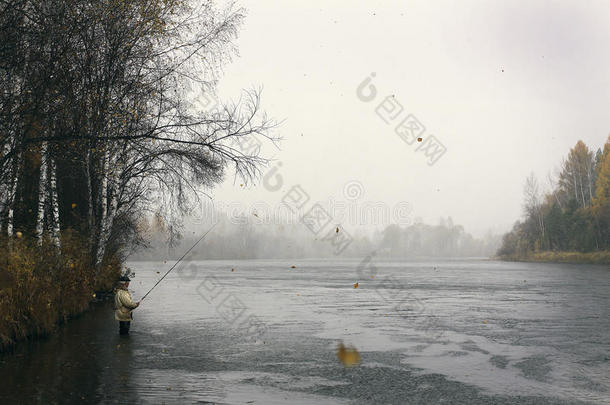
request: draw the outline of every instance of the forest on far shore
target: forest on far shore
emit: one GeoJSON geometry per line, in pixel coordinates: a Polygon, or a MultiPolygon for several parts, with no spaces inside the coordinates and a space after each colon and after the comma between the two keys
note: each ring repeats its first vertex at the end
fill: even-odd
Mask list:
{"type": "Polygon", "coordinates": [[[557,176],[549,176],[550,189],[545,191],[533,172],[526,180],[524,188],[524,218],[515,223],[512,230],[504,236],[498,255],[502,258],[510,260],[572,261],[606,263],[610,261],[610,136],[602,149],[595,152],[581,141],[577,142],[562,162],[557,176]]]}
{"type": "MultiPolygon", "coordinates": [[[[259,218],[251,216],[230,217],[217,211],[214,216],[218,224],[210,235],[187,257],[192,260],[219,259],[248,259],[325,258],[335,257],[348,258],[361,258],[375,252],[376,257],[399,258],[446,257],[488,257],[494,255],[501,243],[501,235],[488,233],[484,238],[475,238],[460,225],[454,224],[451,218],[440,218],[437,225],[431,225],[418,222],[405,226],[391,223],[374,232],[354,231],[349,229],[349,235],[342,227],[339,233],[335,233],[335,227],[329,235],[324,233],[314,234],[302,223],[292,223],[276,222],[258,223],[259,218]]],[[[174,246],[167,241],[163,222],[153,219],[141,227],[148,230],[146,239],[150,241],[149,249],[142,249],[130,256],[128,260],[169,260],[176,259],[197,241],[211,225],[203,225],[194,232],[185,232],[179,243],[174,246]]]]}

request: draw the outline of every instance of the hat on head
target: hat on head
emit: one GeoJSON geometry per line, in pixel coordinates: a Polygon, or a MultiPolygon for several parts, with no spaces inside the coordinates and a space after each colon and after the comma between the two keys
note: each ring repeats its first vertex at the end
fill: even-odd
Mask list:
{"type": "Polygon", "coordinates": [[[119,279],[119,281],[123,282],[127,282],[131,281],[131,278],[135,276],[135,273],[130,267],[126,267],[124,272],[122,272],[121,276],[119,279]]]}

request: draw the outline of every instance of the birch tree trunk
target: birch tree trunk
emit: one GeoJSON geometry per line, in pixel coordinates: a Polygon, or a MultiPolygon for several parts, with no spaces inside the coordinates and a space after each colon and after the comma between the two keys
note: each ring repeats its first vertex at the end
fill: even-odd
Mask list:
{"type": "MultiPolygon", "coordinates": [[[[4,176],[0,176],[0,233],[2,235],[4,222],[1,219],[4,217],[5,211],[8,205],[9,196],[10,192],[10,187],[4,176]]],[[[2,153],[1,158],[10,152],[10,143],[6,142],[2,149],[2,153]]],[[[6,162],[2,168],[10,166],[10,162],[6,162]]]]}
{"type": "Polygon", "coordinates": [[[61,229],[60,227],[59,206],[57,189],[56,166],[54,159],[51,158],[49,161],[50,176],[50,204],[51,222],[50,220],[51,228],[51,238],[54,244],[57,248],[61,248],[60,233],[61,229]]]}
{"type": "Polygon", "coordinates": [[[102,239],[105,237],[104,230],[106,226],[108,207],[108,167],[109,153],[107,149],[103,156],[102,166],[100,175],[101,179],[99,190],[99,199],[98,203],[100,215],[97,219],[92,242],[94,247],[93,251],[95,260],[95,265],[98,267],[102,260],[105,250],[102,239]]]}
{"type": "Polygon", "coordinates": [[[110,202],[108,207],[106,216],[103,222],[98,243],[99,243],[97,252],[96,265],[97,267],[101,264],[105,254],[108,242],[109,242],[113,225],[114,219],[115,218],[118,205],[118,190],[115,188],[111,194],[110,198],[110,202]]]}
{"type": "Polygon", "coordinates": [[[105,223],[107,215],[108,191],[108,176],[109,152],[105,151],[103,160],[101,177],[102,175],[100,198],[101,210],[100,223],[103,224],[105,223]]]}
{"type": "Polygon", "coordinates": [[[102,262],[109,242],[118,205],[119,189],[117,181],[118,177],[118,169],[116,166],[116,161],[112,162],[109,153],[105,152],[103,165],[101,195],[102,213],[100,220],[101,228],[99,233],[98,244],[96,259],[96,267],[98,267],[102,262]],[[109,173],[108,167],[112,163],[111,176],[109,173]]]}
{"type": "Polygon", "coordinates": [[[589,195],[589,204],[592,204],[593,198],[593,189],[594,187],[593,182],[593,178],[592,174],[593,168],[591,165],[588,165],[587,170],[588,187],[589,195]]]}
{"type": "Polygon", "coordinates": [[[36,233],[39,245],[42,245],[44,234],[44,224],[47,192],[48,186],[48,179],[47,175],[48,171],[48,144],[45,140],[42,144],[40,153],[41,159],[38,195],[38,209],[36,225],[36,233]]]}
{"type": "Polygon", "coordinates": [[[87,151],[86,160],[85,173],[87,182],[88,196],[88,216],[89,238],[89,251],[91,259],[96,257],[96,248],[97,246],[95,242],[97,232],[95,218],[94,214],[95,210],[94,206],[93,185],[93,179],[91,171],[91,150],[90,146],[87,151]]]}
{"type": "Polygon", "coordinates": [[[586,206],[584,189],[583,188],[583,174],[581,170],[579,170],[578,176],[580,181],[579,181],[581,197],[582,207],[585,208],[586,206]]]}
{"type": "Polygon", "coordinates": [[[10,188],[8,193],[7,204],[8,211],[7,216],[7,233],[9,240],[13,236],[14,226],[14,205],[16,197],[19,178],[21,162],[21,154],[20,152],[15,155],[13,163],[13,169],[11,177],[10,188]]]}

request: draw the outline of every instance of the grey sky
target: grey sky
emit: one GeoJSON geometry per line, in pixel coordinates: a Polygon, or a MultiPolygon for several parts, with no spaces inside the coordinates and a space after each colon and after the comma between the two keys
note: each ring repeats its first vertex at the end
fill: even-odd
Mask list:
{"type": "Polygon", "coordinates": [[[314,1],[255,0],[240,3],[250,10],[237,43],[241,55],[226,67],[219,90],[222,97],[236,96],[241,88],[263,85],[263,106],[270,115],[285,120],[278,133],[284,137],[280,150],[269,148],[264,151],[282,162],[283,190],[271,193],[260,186],[243,189],[229,176],[226,183],[212,191],[215,201],[237,201],[247,205],[259,200],[276,205],[292,184],[300,184],[315,200],[342,199],[345,182],[358,180],[366,190],[360,201],[385,201],[390,207],[403,200],[412,204],[412,215],[434,224],[440,216],[452,216],[454,221],[479,236],[488,228],[505,232],[521,214],[522,185],[530,170],[544,179],[579,138],[596,149],[603,144],[610,130],[608,107],[610,103],[610,1],[314,1]],[[448,150],[433,167],[428,165],[425,156],[401,140],[394,132],[394,125],[385,124],[375,113],[376,105],[389,94],[405,107],[405,114],[413,114],[427,127],[424,137],[433,134],[448,150]],[[366,104],[356,97],[356,87],[372,72],[376,73],[377,100],[366,104]]]}

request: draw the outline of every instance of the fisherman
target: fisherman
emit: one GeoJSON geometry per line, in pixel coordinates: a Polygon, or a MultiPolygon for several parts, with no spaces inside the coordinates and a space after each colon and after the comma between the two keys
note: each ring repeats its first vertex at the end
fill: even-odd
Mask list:
{"type": "Polygon", "coordinates": [[[128,290],[130,279],[126,274],[119,279],[119,285],[116,290],[114,299],[115,307],[115,319],[119,321],[119,335],[129,335],[130,323],[133,318],[132,311],[140,305],[140,302],[134,303],[128,290]]]}

